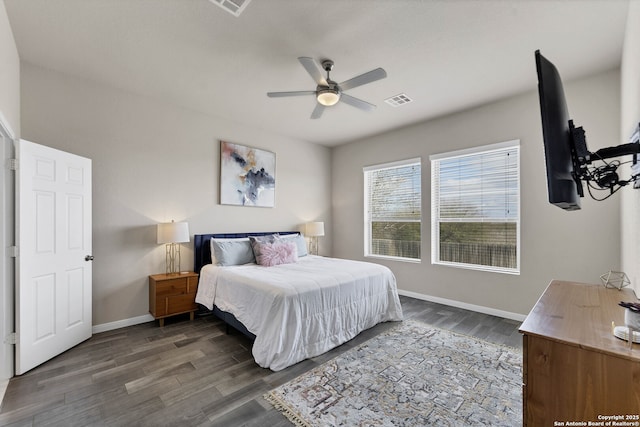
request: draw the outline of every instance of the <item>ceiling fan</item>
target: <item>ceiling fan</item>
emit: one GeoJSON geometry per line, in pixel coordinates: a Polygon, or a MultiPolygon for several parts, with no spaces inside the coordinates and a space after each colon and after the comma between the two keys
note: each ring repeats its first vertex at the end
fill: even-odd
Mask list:
{"type": "Polygon", "coordinates": [[[365,111],[373,111],[377,106],[344,93],[344,91],[385,78],[387,75],[384,69],[378,68],[352,78],[341,83],[337,83],[330,79],[330,72],[333,70],[334,62],[328,59],[321,61],[322,68],[326,71],[326,79],[322,74],[322,72],[313,58],[307,57],[299,57],[298,60],[317,84],[316,90],[310,91],[268,92],[266,96],[273,97],[283,97],[309,95],[316,95],[317,104],[311,115],[310,119],[317,119],[321,117],[326,107],[332,106],[342,101],[350,105],[365,111]]]}

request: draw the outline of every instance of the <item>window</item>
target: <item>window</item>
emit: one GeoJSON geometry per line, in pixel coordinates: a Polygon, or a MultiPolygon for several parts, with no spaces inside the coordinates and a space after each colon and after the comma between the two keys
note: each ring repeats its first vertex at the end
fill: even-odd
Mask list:
{"type": "Polygon", "coordinates": [[[519,181],[519,141],[511,141],[482,147],[430,156],[432,171],[432,263],[499,272],[519,274],[519,246],[520,224],[519,201],[520,190],[519,181]]]}
{"type": "Polygon", "coordinates": [[[365,256],[374,256],[416,261],[420,261],[421,231],[421,161],[418,157],[408,160],[367,167],[364,168],[365,206],[365,256]]]}

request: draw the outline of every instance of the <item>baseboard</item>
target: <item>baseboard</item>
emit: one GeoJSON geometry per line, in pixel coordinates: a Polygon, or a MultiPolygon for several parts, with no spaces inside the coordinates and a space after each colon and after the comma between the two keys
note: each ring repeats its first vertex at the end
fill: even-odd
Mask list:
{"type": "Polygon", "coordinates": [[[152,321],[155,320],[151,314],[147,314],[141,316],[97,325],[93,325],[92,331],[94,334],[113,330],[121,328],[135,325],[152,321]]]}
{"type": "Polygon", "coordinates": [[[0,380],[0,409],[2,406],[2,404],[5,393],[9,383],[9,379],[5,379],[7,380],[0,380]]]}
{"type": "Polygon", "coordinates": [[[526,315],[491,308],[462,302],[418,293],[399,289],[397,294],[409,297],[441,304],[464,309],[481,313],[518,321],[525,321],[526,315]]]}

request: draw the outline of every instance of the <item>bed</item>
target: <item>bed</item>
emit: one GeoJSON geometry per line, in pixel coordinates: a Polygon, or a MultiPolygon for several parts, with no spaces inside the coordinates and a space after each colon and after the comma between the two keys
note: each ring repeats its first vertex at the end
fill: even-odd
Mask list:
{"type": "MultiPolygon", "coordinates": [[[[402,321],[403,315],[398,296],[395,277],[389,268],[378,264],[317,256],[307,254],[305,238],[296,232],[275,232],[277,239],[296,242],[295,261],[266,266],[244,261],[241,257],[229,262],[220,247],[241,247],[252,235],[252,245],[258,238],[273,238],[274,233],[204,234],[194,236],[194,271],[200,273],[196,302],[210,310],[227,323],[254,339],[252,353],[258,366],[278,371],[306,359],[319,355],[348,341],[364,330],[386,321],[402,321]]],[[[287,242],[286,247],[292,249],[292,244],[287,242]]]]}

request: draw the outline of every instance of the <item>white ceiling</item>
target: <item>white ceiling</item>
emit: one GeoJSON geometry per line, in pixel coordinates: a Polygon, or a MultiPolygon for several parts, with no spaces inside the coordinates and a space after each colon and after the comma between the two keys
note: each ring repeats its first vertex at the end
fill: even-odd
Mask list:
{"type": "Polygon", "coordinates": [[[534,52],[537,48],[556,65],[565,80],[619,67],[629,0],[319,0],[253,0],[239,18],[205,0],[4,0],[21,61],[72,75],[285,136],[331,146],[467,108],[536,88],[534,52]],[[339,82],[381,66],[387,71],[387,78],[346,92],[378,106],[374,112],[364,112],[342,103],[327,109],[320,120],[309,119],[315,104],[315,97],[267,98],[267,91],[314,90],[316,84],[297,61],[298,56],[333,59],[336,65],[330,77],[339,82]],[[414,101],[398,108],[387,105],[383,99],[405,92],[414,101]]]}

